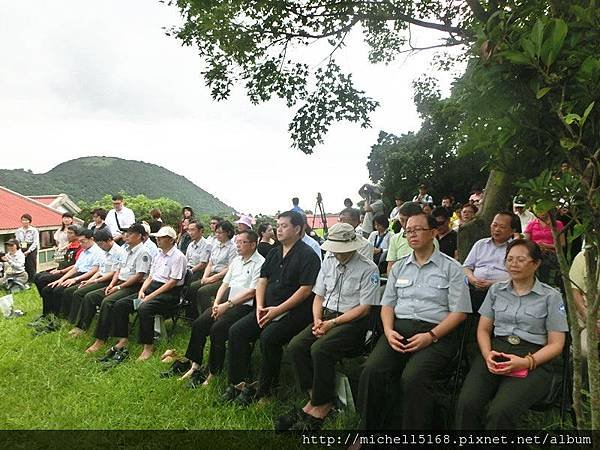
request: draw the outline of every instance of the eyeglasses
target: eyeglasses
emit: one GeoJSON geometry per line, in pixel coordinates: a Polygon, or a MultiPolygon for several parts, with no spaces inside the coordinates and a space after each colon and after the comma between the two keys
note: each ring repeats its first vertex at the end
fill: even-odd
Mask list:
{"type": "Polygon", "coordinates": [[[237,242],[241,244],[249,244],[252,242],[245,240],[238,240],[237,242]]]}
{"type": "Polygon", "coordinates": [[[406,235],[410,235],[419,233],[424,231],[428,231],[432,230],[432,228],[428,228],[416,227],[415,228],[407,229],[405,229],[404,234],[406,235]]]}
{"type": "Polygon", "coordinates": [[[506,265],[516,264],[521,265],[523,265],[528,262],[533,260],[530,258],[523,257],[519,257],[513,258],[514,257],[510,257],[505,260],[506,265]]]}

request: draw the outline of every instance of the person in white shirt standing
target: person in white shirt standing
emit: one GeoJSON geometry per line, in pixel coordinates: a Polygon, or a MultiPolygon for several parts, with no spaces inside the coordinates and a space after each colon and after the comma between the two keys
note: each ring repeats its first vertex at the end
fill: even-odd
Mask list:
{"type": "Polygon", "coordinates": [[[134,212],[130,209],[124,206],[123,196],[119,194],[114,194],[112,198],[113,209],[108,212],[105,221],[112,233],[114,241],[119,245],[124,245],[123,235],[132,224],[136,222],[134,212]]]}

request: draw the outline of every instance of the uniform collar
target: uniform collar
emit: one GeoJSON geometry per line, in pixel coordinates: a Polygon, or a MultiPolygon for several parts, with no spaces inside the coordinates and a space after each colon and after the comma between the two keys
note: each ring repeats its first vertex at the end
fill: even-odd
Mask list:
{"type": "MultiPolygon", "coordinates": [[[[543,284],[536,278],[534,282],[534,284],[530,292],[533,292],[539,295],[544,295],[544,292],[545,293],[543,284]]],[[[514,292],[514,287],[513,289],[512,281],[508,280],[509,281],[499,282],[498,285],[498,289],[500,290],[504,290],[512,292],[514,292]]]]}
{"type": "MultiPolygon", "coordinates": [[[[440,251],[434,246],[434,250],[428,259],[421,267],[426,265],[431,262],[435,264],[435,265],[439,267],[441,266],[442,256],[440,251]]],[[[407,258],[404,264],[405,266],[411,263],[418,267],[414,254],[414,249],[407,258]]]]}
{"type": "Polygon", "coordinates": [[[171,249],[167,252],[166,253],[161,249],[159,247],[160,252],[164,255],[168,257],[170,257],[175,251],[177,249],[175,245],[173,245],[171,249]]]}
{"type": "Polygon", "coordinates": [[[255,252],[246,260],[245,261],[242,256],[242,262],[244,264],[246,264],[252,261],[253,262],[259,263],[261,262],[259,257],[261,256],[257,250],[255,250],[255,252]]]}

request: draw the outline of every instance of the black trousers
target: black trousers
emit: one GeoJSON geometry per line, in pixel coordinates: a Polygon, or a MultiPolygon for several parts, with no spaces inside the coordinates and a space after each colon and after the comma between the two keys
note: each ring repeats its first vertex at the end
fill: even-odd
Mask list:
{"type": "Polygon", "coordinates": [[[62,276],[59,274],[52,274],[47,271],[37,273],[34,277],[29,279],[36,285],[39,294],[41,295],[43,289],[50,283],[59,279],[62,276]]]}
{"type": "Polygon", "coordinates": [[[197,271],[192,274],[191,282],[187,291],[185,299],[186,299],[188,306],[186,309],[186,315],[189,319],[196,320],[199,316],[196,298],[196,294],[198,290],[201,286],[200,280],[203,274],[203,271],[197,271]]]}
{"type": "Polygon", "coordinates": [[[28,274],[29,280],[33,280],[36,274],[37,270],[37,250],[34,250],[34,251],[28,254],[25,258],[25,270],[28,274]]]}
{"type": "Polygon", "coordinates": [[[279,375],[284,346],[297,334],[311,322],[310,317],[289,314],[277,321],[270,322],[264,329],[259,327],[256,318],[256,311],[254,308],[250,313],[235,323],[229,330],[228,377],[231,384],[237,384],[248,378],[252,346],[251,344],[260,338],[261,360],[258,395],[262,396],[269,395],[272,388],[277,384],[279,375]]]}
{"type": "MultiPolygon", "coordinates": [[[[154,316],[172,313],[178,304],[181,288],[177,287],[164,294],[162,294],[151,300],[141,302],[137,310],[139,319],[139,342],[142,344],[153,344],[154,340],[154,316]]],[[[115,302],[112,309],[114,325],[114,337],[121,338],[126,338],[129,334],[129,315],[135,311],[134,306],[134,300],[138,298],[138,293],[120,299],[115,302]]],[[[159,288],[164,284],[153,281],[145,292],[146,296],[159,288]]]]}
{"type": "MultiPolygon", "coordinates": [[[[433,424],[435,403],[432,393],[432,385],[438,375],[449,363],[458,349],[458,334],[455,330],[436,342],[414,353],[400,353],[391,348],[385,335],[381,336],[365,364],[359,383],[357,406],[361,417],[359,428],[364,430],[395,429],[399,426],[404,430],[433,429],[433,424]]],[[[404,337],[409,338],[416,334],[426,332],[434,328],[436,324],[419,321],[395,319],[394,329],[404,337]]]]}
{"type": "Polygon", "coordinates": [[[69,322],[75,325],[82,330],[86,330],[89,326],[96,313],[96,307],[100,305],[100,302],[94,304],[93,307],[86,310],[84,316],[83,308],[84,298],[92,292],[100,289],[104,290],[110,282],[106,281],[99,283],[92,283],[82,287],[80,286],[73,292],[70,309],[68,317],[69,322]]]}
{"type": "Polygon", "coordinates": [[[109,295],[105,296],[103,288],[86,295],[82,304],[82,313],[87,317],[92,313],[92,307],[95,315],[96,305],[100,304],[100,312],[94,334],[94,338],[105,341],[113,334],[113,305],[119,300],[137,293],[140,289],[141,285],[137,284],[130,287],[124,288],[109,295]]]}
{"type": "MultiPolygon", "coordinates": [[[[473,429],[508,430],[515,429],[521,416],[532,406],[546,397],[550,388],[554,370],[560,372],[556,365],[561,363],[561,357],[540,366],[523,378],[492,374],[488,369],[481,354],[473,362],[460,394],[456,411],[456,425],[458,429],[475,430],[473,429]]],[[[492,348],[497,351],[513,354],[523,357],[529,352],[534,353],[542,346],[523,341],[517,345],[513,345],[501,339],[495,338],[492,341],[492,348]]]]}
{"type": "Polygon", "coordinates": [[[472,313],[468,314],[465,323],[466,328],[465,345],[469,363],[479,355],[479,349],[477,339],[477,329],[480,317],[478,311],[486,297],[488,289],[479,289],[470,284],[469,285],[469,290],[472,307],[472,313]]]}
{"type": "MultiPolygon", "coordinates": [[[[315,337],[312,332],[312,322],[302,332],[294,337],[288,346],[288,352],[292,360],[302,390],[312,389],[311,402],[313,406],[319,406],[332,402],[335,398],[335,364],[344,357],[353,354],[363,346],[368,325],[368,315],[352,322],[340,325],[329,330],[327,334],[319,338],[315,337]]],[[[329,315],[324,315],[325,320],[335,317],[336,313],[329,315]]]]}
{"type": "MultiPolygon", "coordinates": [[[[53,314],[58,316],[61,312],[61,302],[63,294],[67,288],[61,286],[51,287],[48,284],[42,289],[41,294],[43,305],[43,315],[53,314]]],[[[71,278],[81,275],[81,273],[75,273],[71,278]]],[[[72,287],[68,288],[71,289],[72,287]]]]}
{"type": "Polygon", "coordinates": [[[192,325],[192,330],[185,357],[198,364],[202,364],[204,349],[207,337],[210,336],[210,345],[208,362],[209,368],[211,374],[218,374],[222,371],[224,364],[226,352],[226,344],[231,326],[244,317],[252,310],[252,306],[248,305],[240,305],[226,311],[222,316],[215,320],[211,317],[212,309],[207,309],[192,325]]]}

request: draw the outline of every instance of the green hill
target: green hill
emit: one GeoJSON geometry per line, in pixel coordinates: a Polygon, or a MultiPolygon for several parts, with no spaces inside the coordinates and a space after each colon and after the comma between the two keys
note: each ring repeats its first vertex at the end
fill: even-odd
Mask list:
{"type": "Polygon", "coordinates": [[[214,213],[225,214],[232,213],[235,209],[222,202],[214,196],[200,188],[186,178],[159,166],[143,162],[110,157],[84,157],[65,162],[55,167],[47,173],[37,174],[21,169],[10,170],[0,169],[0,185],[4,186],[25,195],[33,195],[66,193],[75,201],[83,200],[88,202],[100,199],[104,194],[123,191],[131,195],[143,194],[150,198],[167,197],[177,201],[184,205],[191,205],[197,213],[214,213]]]}

